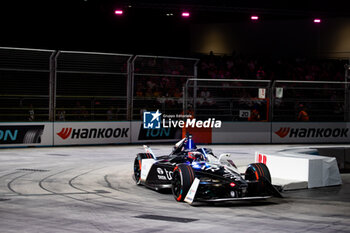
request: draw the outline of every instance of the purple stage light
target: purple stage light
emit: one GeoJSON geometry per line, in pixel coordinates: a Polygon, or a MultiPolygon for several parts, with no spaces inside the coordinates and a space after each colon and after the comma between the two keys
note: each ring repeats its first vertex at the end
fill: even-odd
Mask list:
{"type": "Polygon", "coordinates": [[[114,14],[115,12],[115,15],[123,15],[123,10],[121,10],[117,9],[119,10],[115,10],[114,14]]]}
{"type": "Polygon", "coordinates": [[[259,16],[253,15],[252,17],[251,15],[251,20],[258,20],[259,18],[259,16]]]}
{"type": "Polygon", "coordinates": [[[190,17],[190,13],[188,12],[182,12],[181,16],[182,14],[182,17],[190,17]]]}
{"type": "Polygon", "coordinates": [[[317,18],[315,18],[313,22],[316,23],[321,23],[321,19],[317,18]]]}

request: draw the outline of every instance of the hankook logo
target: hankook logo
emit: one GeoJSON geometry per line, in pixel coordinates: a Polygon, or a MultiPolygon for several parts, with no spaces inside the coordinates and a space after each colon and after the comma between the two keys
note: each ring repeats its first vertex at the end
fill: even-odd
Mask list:
{"type": "Polygon", "coordinates": [[[62,130],[58,133],[56,134],[59,136],[64,140],[68,138],[70,135],[72,131],[72,128],[62,128],[62,130]]]}
{"type": "Polygon", "coordinates": [[[327,138],[331,137],[336,138],[344,138],[348,137],[348,134],[349,128],[296,128],[282,127],[277,131],[276,130],[275,134],[282,138],[284,138],[288,136],[290,138],[327,138]]]}
{"type": "Polygon", "coordinates": [[[92,139],[101,138],[111,138],[128,137],[129,128],[81,128],[75,129],[71,128],[67,127],[69,128],[62,128],[60,132],[56,134],[64,140],[65,140],[69,138],[72,139],[89,139],[94,138],[92,139]]]}
{"type": "Polygon", "coordinates": [[[284,128],[280,128],[277,132],[274,133],[276,134],[280,137],[283,138],[287,136],[290,131],[290,128],[288,127],[284,128]]]}

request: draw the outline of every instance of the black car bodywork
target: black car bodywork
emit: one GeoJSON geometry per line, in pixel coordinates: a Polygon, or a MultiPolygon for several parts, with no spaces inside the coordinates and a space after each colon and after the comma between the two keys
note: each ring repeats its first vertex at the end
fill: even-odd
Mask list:
{"type": "Polygon", "coordinates": [[[268,169],[264,163],[254,163],[249,165],[243,175],[239,173],[229,154],[222,154],[219,158],[213,154],[212,150],[208,148],[197,148],[192,139],[190,134],[174,145],[173,151],[168,155],[156,157],[148,146],[144,146],[146,153],[138,153],[134,161],[134,179],[138,185],[142,185],[157,190],[171,188],[174,198],[178,201],[186,201],[190,203],[197,201],[213,202],[222,201],[247,200],[254,200],[265,199],[274,196],[282,197],[281,195],[271,183],[271,177],[268,169]]]}

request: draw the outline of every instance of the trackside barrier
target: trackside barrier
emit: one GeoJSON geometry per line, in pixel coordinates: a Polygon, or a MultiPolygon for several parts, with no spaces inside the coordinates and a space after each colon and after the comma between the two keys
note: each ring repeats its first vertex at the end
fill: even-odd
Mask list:
{"type": "Polygon", "coordinates": [[[55,122],[53,131],[54,145],[73,145],[96,144],[106,144],[131,143],[131,131],[130,122],[66,122],[56,123],[55,122]]]}
{"type": "MultiPolygon", "coordinates": [[[[134,143],[161,142],[174,142],[182,137],[182,128],[145,129],[142,127],[143,121],[101,121],[102,122],[56,122],[0,123],[0,147],[37,146],[72,145],[103,144],[134,143]]],[[[271,143],[346,143],[350,142],[350,123],[292,123],[288,122],[284,123],[256,122],[222,122],[222,128],[214,128],[207,132],[205,137],[205,141],[201,141],[201,135],[196,135],[199,131],[191,131],[197,143],[211,143],[215,144],[224,143],[242,143],[247,144],[262,143],[266,144],[271,143]]]]}
{"type": "Polygon", "coordinates": [[[158,142],[173,142],[177,141],[181,139],[181,129],[179,128],[172,128],[150,129],[144,129],[143,126],[143,122],[141,121],[133,121],[131,124],[131,142],[133,143],[137,143],[158,142]]]}
{"type": "Polygon", "coordinates": [[[350,142],[350,126],[349,122],[309,122],[305,123],[299,122],[292,123],[288,122],[274,123],[274,121],[271,125],[271,143],[345,143],[350,142]]]}
{"type": "Polygon", "coordinates": [[[271,131],[271,124],[267,122],[223,122],[223,123],[221,128],[214,128],[212,131],[212,143],[270,143],[271,137],[270,139],[271,131]]]}
{"type": "Polygon", "coordinates": [[[272,179],[272,184],[277,185],[281,185],[285,190],[290,189],[311,188],[327,186],[340,185],[342,182],[337,163],[336,158],[332,157],[317,156],[299,153],[290,151],[289,153],[280,153],[272,154],[256,152],[255,157],[255,162],[265,163],[269,169],[272,179]]]}
{"type": "Polygon", "coordinates": [[[0,147],[16,147],[39,146],[83,145],[117,144],[143,143],[152,142],[175,142],[181,138],[181,129],[174,128],[152,129],[143,129],[141,121],[129,122],[130,121],[120,122],[112,122],[57,122],[53,123],[49,122],[43,123],[0,123],[0,147]]]}
{"type": "Polygon", "coordinates": [[[0,123],[0,147],[7,147],[30,146],[53,146],[53,138],[52,136],[53,132],[52,123],[35,123],[30,122],[26,123],[0,123]]]}

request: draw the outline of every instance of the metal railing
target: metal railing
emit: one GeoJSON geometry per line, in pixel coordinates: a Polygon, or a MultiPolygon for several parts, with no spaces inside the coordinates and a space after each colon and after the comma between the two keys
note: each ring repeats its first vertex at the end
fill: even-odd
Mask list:
{"type": "Polygon", "coordinates": [[[49,89],[50,83],[50,75],[52,71],[50,65],[50,59],[56,51],[50,50],[21,49],[15,48],[8,48],[0,47],[0,118],[2,122],[11,121],[47,121],[49,117],[49,111],[50,93],[49,89]]]}
{"type": "Polygon", "coordinates": [[[281,81],[277,80],[272,84],[273,95],[271,109],[272,107],[272,121],[296,121],[301,120],[299,115],[300,111],[306,111],[310,121],[321,122],[329,121],[338,122],[348,121],[349,109],[348,96],[349,98],[349,84],[345,82],[315,81],[281,81]]]}
{"type": "Polygon", "coordinates": [[[198,79],[197,66],[199,59],[187,58],[105,53],[25,49],[0,47],[0,122],[43,121],[98,121],[141,120],[142,110],[158,110],[168,114],[185,113],[189,112],[199,118],[213,117],[227,121],[297,121],[301,110],[307,111],[310,121],[349,121],[349,86],[348,79],[350,70],[347,66],[345,82],[290,81],[207,79],[198,79]]]}
{"type": "Polygon", "coordinates": [[[82,121],[125,120],[127,119],[127,98],[129,65],[132,55],[128,54],[94,53],[66,51],[59,51],[55,57],[56,69],[56,79],[54,105],[56,120],[82,121]]]}
{"type": "Polygon", "coordinates": [[[143,110],[159,110],[170,114],[173,113],[181,113],[183,109],[183,92],[182,87],[188,79],[197,77],[197,66],[199,59],[175,57],[154,56],[138,55],[134,57],[132,64],[132,78],[131,83],[132,97],[130,109],[132,114],[131,119],[134,120],[141,120],[143,110]]]}
{"type": "Polygon", "coordinates": [[[226,121],[267,121],[284,122],[303,121],[326,122],[344,122],[349,121],[349,83],[345,82],[305,81],[292,81],[278,80],[274,81],[262,80],[233,80],[225,79],[221,80],[203,79],[189,79],[185,84],[184,104],[187,113],[193,114],[197,118],[205,118],[214,117],[226,121]],[[306,112],[307,116],[303,118],[299,115],[301,111],[306,112]]]}
{"type": "Polygon", "coordinates": [[[191,114],[198,118],[203,118],[214,117],[217,119],[228,121],[239,121],[248,120],[251,116],[250,112],[254,109],[260,111],[260,120],[267,121],[269,120],[269,101],[271,80],[257,80],[215,79],[189,79],[186,83],[185,87],[184,102],[184,108],[186,113],[191,114]]]}
{"type": "Polygon", "coordinates": [[[0,48],[0,122],[13,121],[86,121],[123,120],[139,119],[138,113],[142,109],[153,107],[153,103],[162,105],[162,110],[181,109],[182,103],[177,104],[182,98],[182,85],[186,79],[198,77],[196,66],[198,59],[175,57],[159,57],[140,55],[89,52],[41,50],[13,48],[0,48]],[[165,92],[165,87],[161,87],[161,82],[166,79],[173,85],[176,81],[172,96],[155,95],[161,91],[165,92]],[[135,88],[141,85],[147,88],[148,84],[155,88],[141,94],[135,88]]]}

